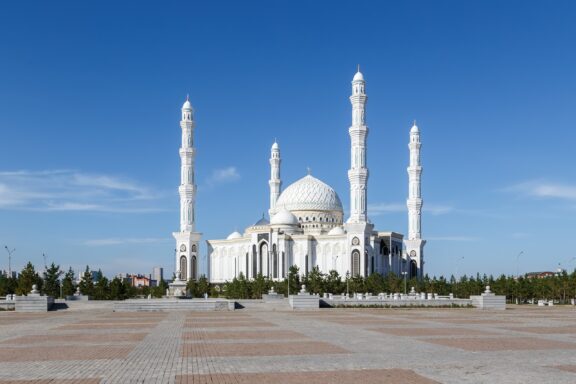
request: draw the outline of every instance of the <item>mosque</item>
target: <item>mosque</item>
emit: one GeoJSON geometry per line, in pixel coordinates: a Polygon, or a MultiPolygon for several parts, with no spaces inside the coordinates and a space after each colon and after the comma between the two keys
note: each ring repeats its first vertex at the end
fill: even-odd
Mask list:
{"type": "MultiPolygon", "coordinates": [[[[366,141],[368,133],[365,116],[367,98],[365,80],[359,69],[353,78],[350,100],[352,107],[352,123],[348,130],[351,143],[351,165],[348,171],[350,204],[350,214],[346,220],[340,197],[333,188],[309,174],[282,190],[280,146],[275,141],[271,148],[269,189],[270,193],[269,221],[264,217],[241,233],[234,231],[225,239],[207,241],[207,276],[212,284],[230,281],[241,274],[250,280],[260,274],[274,280],[286,279],[290,266],[297,265],[300,274],[307,274],[316,266],[323,274],[335,269],[341,276],[368,276],[375,272],[385,275],[391,272],[421,278],[424,270],[423,249],[426,241],[421,238],[421,211],[423,202],[421,196],[420,132],[415,123],[410,130],[409,139],[408,195],[407,206],[409,227],[407,239],[400,232],[376,230],[368,217],[367,187],[369,174],[366,158],[366,141]]],[[[195,125],[191,103],[187,98],[182,108],[182,142],[180,150],[181,164],[181,184],[179,188],[181,206],[180,219],[180,231],[173,233],[176,243],[176,273],[182,280],[197,279],[201,268],[198,252],[201,234],[196,232],[194,208],[196,191],[194,180],[194,163],[195,153],[193,135],[195,125]]]]}

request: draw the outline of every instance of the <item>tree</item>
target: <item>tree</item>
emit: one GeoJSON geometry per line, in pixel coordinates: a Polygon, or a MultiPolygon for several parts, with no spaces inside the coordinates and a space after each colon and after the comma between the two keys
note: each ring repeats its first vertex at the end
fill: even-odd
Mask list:
{"type": "Polygon", "coordinates": [[[43,292],[48,296],[55,298],[60,297],[60,276],[64,273],[60,270],[60,266],[52,262],[51,266],[44,271],[44,283],[43,292]]]}
{"type": "Polygon", "coordinates": [[[300,285],[299,268],[295,265],[289,266],[288,280],[289,292],[294,295],[295,294],[300,290],[300,285]]]}
{"type": "Polygon", "coordinates": [[[267,281],[261,273],[258,273],[255,279],[253,280],[252,285],[252,298],[255,299],[261,299],[263,294],[267,292],[267,281]]]}
{"type": "Polygon", "coordinates": [[[341,278],[336,270],[331,270],[325,277],[325,288],[326,292],[332,293],[335,294],[339,294],[343,292],[345,288],[342,282],[341,278]]]}
{"type": "Polygon", "coordinates": [[[110,295],[109,282],[107,278],[102,275],[104,274],[99,273],[99,277],[95,286],[94,287],[94,299],[97,300],[104,300],[109,299],[110,295]]]}
{"type": "Polygon", "coordinates": [[[87,265],[85,271],[79,284],[80,290],[82,294],[82,295],[93,296],[94,294],[94,284],[92,278],[92,274],[88,265],[87,265]]]}
{"type": "Polygon", "coordinates": [[[26,266],[21,272],[18,278],[18,284],[16,290],[16,294],[21,295],[27,295],[32,289],[32,287],[35,283],[40,291],[42,288],[42,280],[38,274],[30,261],[26,266]]]}
{"type": "Polygon", "coordinates": [[[126,287],[122,279],[116,277],[110,282],[109,287],[109,298],[112,300],[122,300],[126,299],[127,296],[126,291],[126,287]]]}
{"type": "Polygon", "coordinates": [[[69,267],[69,269],[64,276],[62,280],[62,293],[64,297],[68,296],[72,296],[75,292],[74,281],[75,274],[71,267],[69,267]]]}
{"type": "Polygon", "coordinates": [[[206,276],[202,275],[198,280],[198,282],[196,286],[197,292],[197,297],[204,297],[204,295],[208,293],[210,289],[210,285],[206,276]]]}
{"type": "Polygon", "coordinates": [[[4,296],[8,294],[12,294],[15,293],[17,286],[17,279],[10,277],[6,275],[0,275],[0,296],[4,296]]]}
{"type": "Polygon", "coordinates": [[[306,277],[306,284],[308,292],[315,294],[323,294],[325,291],[325,285],[324,281],[325,279],[325,275],[321,273],[318,266],[314,266],[310,272],[306,277]]]}
{"type": "Polygon", "coordinates": [[[384,277],[378,273],[373,273],[366,278],[365,284],[367,291],[372,293],[373,294],[377,295],[377,294],[386,292],[385,281],[384,277]]]}

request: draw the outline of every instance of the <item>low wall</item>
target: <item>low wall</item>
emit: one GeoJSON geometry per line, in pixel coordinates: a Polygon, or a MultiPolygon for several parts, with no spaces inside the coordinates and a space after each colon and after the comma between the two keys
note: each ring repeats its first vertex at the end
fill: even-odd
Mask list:
{"type": "Polygon", "coordinates": [[[327,299],[325,298],[321,300],[321,305],[329,307],[382,307],[386,308],[391,307],[451,307],[455,306],[462,307],[473,305],[472,300],[468,299],[439,299],[435,300],[423,299],[395,300],[382,300],[376,299],[372,300],[344,299],[327,299]]]}
{"type": "Polygon", "coordinates": [[[0,300],[0,310],[10,311],[15,310],[15,302],[13,301],[0,300]]]}
{"type": "Polygon", "coordinates": [[[52,297],[48,296],[32,295],[27,296],[16,296],[14,300],[16,312],[46,312],[51,309],[54,304],[54,300],[52,297]]]}
{"type": "Polygon", "coordinates": [[[485,309],[506,310],[506,297],[492,294],[488,295],[483,294],[479,296],[471,296],[470,298],[474,306],[480,309],[485,309]]]}
{"type": "Polygon", "coordinates": [[[289,295],[289,303],[290,307],[294,310],[318,310],[320,307],[320,300],[319,296],[313,295],[289,295]]]}
{"type": "Polygon", "coordinates": [[[114,302],[113,311],[118,312],[160,311],[227,311],[235,309],[235,302],[222,299],[210,299],[206,300],[202,299],[133,299],[129,300],[114,302]]]}

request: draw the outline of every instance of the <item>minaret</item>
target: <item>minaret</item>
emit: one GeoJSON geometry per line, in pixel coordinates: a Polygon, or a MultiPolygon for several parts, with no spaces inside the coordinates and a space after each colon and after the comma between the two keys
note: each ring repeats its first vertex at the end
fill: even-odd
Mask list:
{"type": "Polygon", "coordinates": [[[271,218],[276,212],[275,210],[276,202],[280,194],[281,189],[280,166],[281,162],[279,146],[275,140],[271,148],[271,156],[269,160],[271,168],[271,174],[269,182],[270,190],[270,202],[269,217],[271,218]]]}
{"type": "Polygon", "coordinates": [[[179,187],[180,203],[180,231],[172,234],[176,240],[176,276],[185,281],[199,278],[199,242],[201,237],[200,233],[195,232],[195,207],[196,187],[194,179],[194,169],[195,151],[193,138],[195,125],[192,106],[188,97],[182,107],[182,118],[180,122],[180,126],[182,130],[182,136],[181,147],[179,151],[181,162],[181,182],[179,187]]]}
{"type": "Polygon", "coordinates": [[[349,133],[351,141],[351,167],[348,172],[348,176],[350,184],[350,214],[349,223],[367,223],[367,192],[368,170],[366,166],[366,139],[368,132],[365,120],[365,113],[367,97],[365,90],[365,82],[362,74],[359,69],[353,78],[352,85],[352,94],[349,99],[352,105],[352,124],[349,129],[349,133]]]}
{"type": "Polygon", "coordinates": [[[407,169],[409,177],[409,190],[407,202],[408,214],[408,237],[405,241],[406,255],[410,263],[411,268],[410,273],[411,277],[421,277],[423,268],[423,248],[426,242],[421,239],[421,215],[423,203],[421,196],[421,180],[422,168],[420,158],[420,152],[421,146],[419,130],[415,122],[410,131],[410,141],[408,146],[410,154],[410,163],[407,169]]]}

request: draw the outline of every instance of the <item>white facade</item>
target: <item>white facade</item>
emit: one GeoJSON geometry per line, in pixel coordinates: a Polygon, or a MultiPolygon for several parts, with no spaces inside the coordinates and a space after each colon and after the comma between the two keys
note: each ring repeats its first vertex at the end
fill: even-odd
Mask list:
{"type": "Polygon", "coordinates": [[[182,134],[181,146],[179,152],[181,160],[181,182],[179,187],[180,203],[180,231],[172,233],[176,241],[175,256],[175,264],[176,278],[186,281],[190,279],[197,279],[199,268],[199,244],[201,237],[201,233],[195,232],[195,207],[196,187],[194,177],[194,163],[195,159],[194,136],[194,112],[188,97],[182,107],[182,117],[180,123],[182,134]]]}
{"type": "Polygon", "coordinates": [[[290,265],[298,266],[300,274],[306,274],[317,266],[323,274],[335,269],[340,276],[369,275],[376,272],[381,274],[406,272],[411,276],[422,276],[422,251],[425,241],[421,240],[420,222],[422,201],[420,193],[420,134],[411,129],[408,208],[410,221],[409,238],[405,241],[401,233],[376,231],[368,219],[368,198],[367,191],[368,173],[366,150],[366,140],[368,133],[366,122],[366,83],[359,69],[352,80],[352,123],[348,131],[351,142],[351,165],[348,171],[350,204],[350,214],[346,222],[340,197],[331,187],[309,174],[298,180],[282,191],[280,173],[281,162],[279,145],[275,141],[272,147],[270,159],[271,174],[269,182],[270,194],[269,221],[264,217],[241,233],[233,232],[225,240],[207,240],[210,281],[214,283],[229,281],[241,274],[250,279],[260,274],[275,280],[286,278],[290,265]]]}

